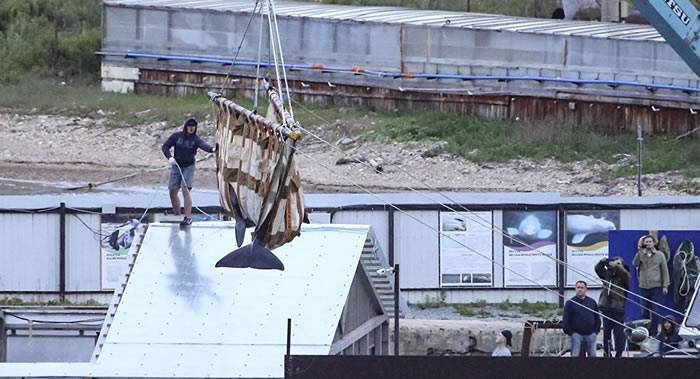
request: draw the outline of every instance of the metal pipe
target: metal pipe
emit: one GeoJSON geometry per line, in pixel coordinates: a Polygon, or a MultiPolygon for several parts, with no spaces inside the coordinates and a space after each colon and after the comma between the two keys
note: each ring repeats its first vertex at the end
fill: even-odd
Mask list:
{"type": "Polygon", "coordinates": [[[291,326],[292,328],[291,318],[287,318],[287,333],[286,346],[285,365],[284,370],[285,368],[285,378],[290,378],[292,373],[291,368],[292,364],[291,357],[291,326]]]}
{"type": "MultiPolygon", "coordinates": [[[[395,72],[368,70],[363,70],[361,74],[375,77],[401,79],[402,81],[414,79],[449,79],[469,81],[497,81],[501,82],[516,81],[525,81],[546,82],[583,85],[589,84],[598,85],[605,85],[615,88],[622,86],[640,87],[650,90],[657,90],[664,89],[680,91],[690,94],[700,93],[700,88],[675,85],[646,83],[640,82],[621,80],[587,79],[574,79],[554,77],[538,76],[504,75],[470,75],[421,73],[408,76],[400,72],[395,72]]],[[[114,56],[126,58],[140,58],[171,61],[181,61],[193,63],[211,63],[255,68],[259,64],[254,61],[239,61],[233,62],[232,60],[216,58],[179,55],[156,54],[130,51],[131,52],[102,52],[97,54],[104,56],[114,56]]],[[[303,63],[305,64],[286,64],[285,68],[289,70],[321,72],[330,74],[335,73],[343,73],[353,75],[358,75],[357,70],[350,67],[323,66],[319,69],[318,65],[303,63]]],[[[273,67],[273,65],[260,62],[261,67],[273,67]]]]}
{"type": "Polygon", "coordinates": [[[642,173],[643,145],[643,133],[641,123],[638,123],[637,126],[637,182],[638,196],[641,197],[642,195],[642,183],[641,181],[642,173]]]}
{"type": "Polygon", "coordinates": [[[287,330],[286,349],[286,354],[288,358],[291,354],[291,329],[292,327],[291,318],[287,318],[287,330]]]}
{"type": "MultiPolygon", "coordinates": [[[[567,258],[566,256],[567,252],[566,229],[566,212],[563,206],[560,205],[558,212],[558,253],[560,262],[567,262],[567,258]]],[[[565,304],[565,297],[564,299],[567,271],[565,265],[558,265],[558,290],[560,295],[559,300],[559,307],[563,308],[565,304]]]]}
{"type": "Polygon", "coordinates": [[[65,301],[66,291],[66,274],[65,276],[66,266],[66,204],[61,201],[59,209],[59,218],[60,222],[59,231],[59,297],[61,301],[65,301]]]}
{"type": "Polygon", "coordinates": [[[389,265],[393,265],[395,260],[394,257],[394,248],[395,250],[394,241],[395,228],[394,223],[394,209],[390,208],[388,211],[388,252],[387,250],[389,265]]]}
{"type": "Polygon", "coordinates": [[[399,355],[399,339],[400,335],[399,330],[399,298],[400,294],[399,283],[400,285],[399,276],[400,276],[399,269],[399,264],[395,264],[394,267],[394,355],[397,356],[399,355]]]}

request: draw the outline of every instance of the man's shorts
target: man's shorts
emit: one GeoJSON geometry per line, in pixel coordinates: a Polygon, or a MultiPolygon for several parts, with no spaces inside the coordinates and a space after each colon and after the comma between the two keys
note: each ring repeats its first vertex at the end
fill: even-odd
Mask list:
{"type": "Polygon", "coordinates": [[[186,187],[192,190],[195,169],[195,165],[193,164],[184,168],[181,168],[182,176],[177,165],[172,165],[170,173],[169,183],[168,188],[171,190],[176,190],[182,187],[186,187]]]}

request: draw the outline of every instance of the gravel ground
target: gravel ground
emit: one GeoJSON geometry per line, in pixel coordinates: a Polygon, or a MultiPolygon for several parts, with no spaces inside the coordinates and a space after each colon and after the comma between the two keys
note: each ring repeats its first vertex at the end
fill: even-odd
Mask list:
{"type": "MultiPolygon", "coordinates": [[[[299,147],[298,162],[307,192],[361,192],[357,184],[377,192],[404,191],[409,189],[478,192],[557,192],[567,195],[593,196],[608,195],[636,195],[634,179],[605,180],[601,173],[607,166],[601,163],[582,162],[571,164],[564,164],[551,160],[540,162],[517,160],[504,163],[477,164],[460,158],[443,155],[425,158],[421,155],[436,145],[366,142],[360,145],[353,140],[358,129],[344,127],[340,132],[345,138],[341,145],[336,144],[339,131],[335,124],[316,127],[313,131],[332,141],[335,148],[327,145],[308,135],[299,147]],[[343,156],[368,161],[381,165],[382,174],[361,163],[335,164],[343,156]],[[335,150],[341,146],[346,152],[335,150]]],[[[42,188],[27,184],[19,185],[2,179],[38,180],[58,184],[96,182],[151,168],[166,167],[166,163],[160,151],[160,145],[174,129],[168,127],[163,123],[155,123],[129,128],[115,128],[106,126],[109,115],[96,118],[67,117],[54,115],[21,115],[0,113],[0,193],[39,192],[42,188]]],[[[646,194],[680,194],[670,186],[683,179],[679,174],[660,174],[645,176],[646,194]]],[[[200,164],[195,186],[215,189],[214,163],[211,159],[200,164]]],[[[165,185],[166,175],[164,171],[139,176],[119,184],[124,186],[165,185]]],[[[200,134],[213,143],[213,129],[205,123],[200,129],[200,134]]],[[[369,127],[363,124],[360,129],[369,127]]]]}

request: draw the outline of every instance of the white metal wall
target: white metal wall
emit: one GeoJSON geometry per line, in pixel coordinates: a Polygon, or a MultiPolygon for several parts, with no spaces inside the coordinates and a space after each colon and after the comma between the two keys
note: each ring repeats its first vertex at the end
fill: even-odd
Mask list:
{"type": "MultiPolygon", "coordinates": [[[[60,217],[57,213],[33,214],[8,214],[0,214],[0,291],[58,291],[60,286],[60,217]]],[[[86,227],[100,233],[100,215],[92,214],[83,214],[77,215],[67,214],[66,219],[66,291],[100,291],[100,237],[86,227]],[[81,220],[88,226],[82,225],[81,220]]]]}
{"type": "Polygon", "coordinates": [[[396,262],[401,265],[401,288],[439,288],[439,236],[437,230],[439,226],[439,211],[410,211],[405,214],[401,212],[394,213],[395,221],[394,228],[395,256],[396,262]],[[429,229],[426,225],[420,223],[430,224],[433,229],[429,229]]]}
{"type": "Polygon", "coordinates": [[[337,212],[333,215],[331,220],[333,224],[353,224],[370,225],[376,238],[379,242],[387,262],[388,262],[388,211],[378,210],[380,211],[341,211],[337,212]]]}
{"type": "Polygon", "coordinates": [[[621,230],[700,230],[700,209],[636,209],[634,210],[621,210],[620,215],[620,222],[621,230]]]}
{"type": "Polygon", "coordinates": [[[503,253],[503,235],[501,229],[503,225],[503,211],[499,210],[495,210],[493,213],[493,226],[496,226],[493,230],[493,257],[494,261],[493,270],[493,286],[497,288],[504,287],[504,270],[503,266],[504,262],[503,253]]]}
{"type": "Polygon", "coordinates": [[[57,291],[59,287],[59,215],[55,214],[0,214],[0,291],[57,291]]]}
{"type": "Polygon", "coordinates": [[[93,232],[100,232],[101,216],[94,214],[70,214],[66,216],[66,291],[96,291],[101,289],[100,274],[101,256],[100,235],[93,232]],[[82,223],[83,221],[87,226],[82,223]]]}

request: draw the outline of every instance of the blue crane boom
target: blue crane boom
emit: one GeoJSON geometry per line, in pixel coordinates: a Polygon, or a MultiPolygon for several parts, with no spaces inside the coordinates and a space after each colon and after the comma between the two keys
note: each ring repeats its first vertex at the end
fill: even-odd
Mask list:
{"type": "Polygon", "coordinates": [[[696,7],[688,0],[631,0],[645,18],[653,25],[671,46],[696,74],[700,77],[700,17],[700,13],[696,7]]]}

